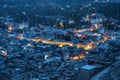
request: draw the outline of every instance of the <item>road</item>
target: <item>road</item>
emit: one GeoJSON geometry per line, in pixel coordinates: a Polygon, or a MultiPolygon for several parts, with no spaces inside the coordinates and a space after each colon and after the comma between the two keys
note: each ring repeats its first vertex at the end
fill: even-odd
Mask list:
{"type": "MultiPolygon", "coordinates": [[[[104,75],[104,74],[109,72],[109,70],[113,67],[111,66],[115,66],[119,64],[120,64],[120,61],[115,62],[113,65],[111,65],[105,69],[94,76],[89,80],[100,80],[98,79],[104,75]]],[[[115,78],[114,80],[116,80],[115,78]]],[[[114,76],[113,77],[114,79],[114,76]]]]}

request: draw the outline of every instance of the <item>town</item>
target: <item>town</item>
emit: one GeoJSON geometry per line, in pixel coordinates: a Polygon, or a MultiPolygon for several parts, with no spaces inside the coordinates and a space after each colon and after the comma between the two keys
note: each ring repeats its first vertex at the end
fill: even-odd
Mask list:
{"type": "Polygon", "coordinates": [[[17,0],[3,0],[0,4],[0,80],[120,80],[119,72],[120,68],[120,34],[120,10],[119,12],[120,4],[120,0],[62,0],[48,0],[44,1],[40,0],[31,1],[17,0]]]}

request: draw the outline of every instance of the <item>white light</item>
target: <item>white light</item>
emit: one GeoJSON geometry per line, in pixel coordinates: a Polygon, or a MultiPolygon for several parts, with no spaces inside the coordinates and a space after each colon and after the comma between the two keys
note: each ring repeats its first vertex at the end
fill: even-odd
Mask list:
{"type": "Polygon", "coordinates": [[[48,57],[48,55],[45,55],[45,61],[48,57]]]}
{"type": "Polygon", "coordinates": [[[26,13],[27,12],[23,12],[21,13],[25,15],[26,13]]]}

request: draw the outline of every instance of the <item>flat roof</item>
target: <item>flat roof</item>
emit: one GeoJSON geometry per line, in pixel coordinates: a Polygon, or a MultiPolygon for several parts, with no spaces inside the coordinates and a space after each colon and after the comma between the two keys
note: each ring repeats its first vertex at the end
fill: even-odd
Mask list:
{"type": "Polygon", "coordinates": [[[83,68],[81,69],[91,70],[97,67],[93,65],[86,65],[80,68],[83,68]]]}

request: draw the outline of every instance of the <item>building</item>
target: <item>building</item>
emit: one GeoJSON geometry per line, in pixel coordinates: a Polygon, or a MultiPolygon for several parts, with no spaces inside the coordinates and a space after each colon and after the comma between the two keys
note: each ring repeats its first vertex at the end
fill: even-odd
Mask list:
{"type": "Polygon", "coordinates": [[[85,65],[81,67],[80,72],[80,79],[83,80],[90,80],[90,78],[94,75],[95,75],[96,66],[90,65],[85,65]]]}

